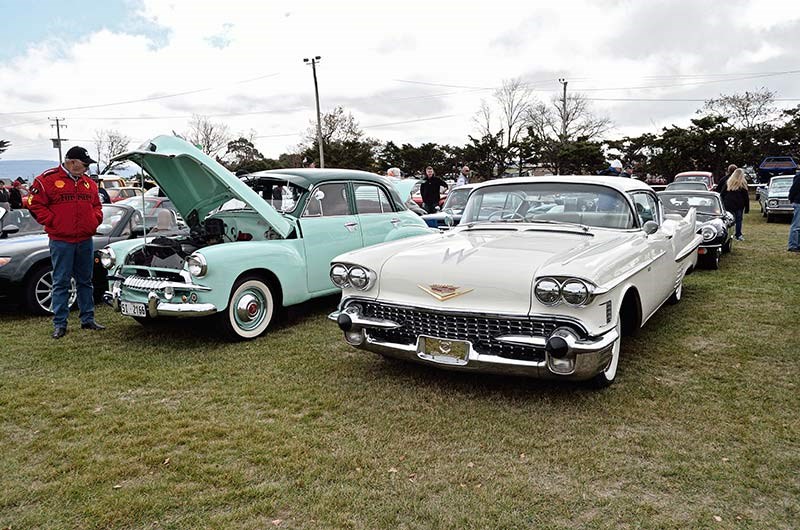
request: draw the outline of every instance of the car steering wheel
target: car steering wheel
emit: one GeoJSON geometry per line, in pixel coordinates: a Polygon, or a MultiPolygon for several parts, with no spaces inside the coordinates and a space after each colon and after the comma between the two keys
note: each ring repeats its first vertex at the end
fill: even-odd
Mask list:
{"type": "Polygon", "coordinates": [[[511,214],[511,217],[508,219],[513,219],[517,218],[521,220],[525,220],[525,216],[521,214],[515,210],[509,210],[503,209],[505,210],[498,210],[492,213],[487,217],[487,221],[491,221],[497,216],[505,214],[511,214]]]}

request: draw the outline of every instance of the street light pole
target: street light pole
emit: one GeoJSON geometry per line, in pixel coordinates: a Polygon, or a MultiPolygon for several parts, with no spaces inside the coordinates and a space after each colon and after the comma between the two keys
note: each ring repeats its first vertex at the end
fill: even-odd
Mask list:
{"type": "Polygon", "coordinates": [[[322,140],[321,121],[318,86],[316,71],[316,65],[322,57],[320,56],[316,56],[310,59],[306,58],[302,59],[306,64],[311,63],[314,82],[317,119],[317,135],[319,151],[320,164],[320,168],[324,168],[324,153],[322,140]]]}
{"type": "Polygon", "coordinates": [[[564,142],[566,141],[567,130],[567,89],[568,81],[563,78],[559,78],[559,83],[561,83],[563,87],[562,106],[562,136],[561,141],[564,142]]]}

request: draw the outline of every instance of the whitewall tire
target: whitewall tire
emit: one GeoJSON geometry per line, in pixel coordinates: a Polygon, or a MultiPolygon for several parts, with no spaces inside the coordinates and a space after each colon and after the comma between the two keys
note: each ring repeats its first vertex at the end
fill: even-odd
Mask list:
{"type": "Polygon", "coordinates": [[[605,368],[592,379],[592,384],[597,388],[603,388],[609,386],[615,381],[617,373],[621,349],[622,331],[622,324],[620,315],[617,315],[617,323],[615,329],[618,335],[618,337],[613,344],[612,349],[612,356],[605,368]]]}
{"type": "Polygon", "coordinates": [[[252,339],[264,333],[272,321],[275,312],[273,292],[269,285],[260,277],[250,276],[239,279],[233,287],[227,309],[219,315],[223,325],[230,337],[236,340],[245,340],[252,339]]]}

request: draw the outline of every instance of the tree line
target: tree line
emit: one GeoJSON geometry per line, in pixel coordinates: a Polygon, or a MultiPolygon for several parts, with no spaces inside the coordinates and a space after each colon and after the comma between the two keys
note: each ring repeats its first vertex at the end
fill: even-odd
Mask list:
{"type": "MultiPolygon", "coordinates": [[[[687,127],[666,126],[659,132],[613,139],[605,137],[612,128],[611,119],[594,113],[590,101],[580,93],[571,93],[545,101],[538,101],[527,84],[518,79],[506,80],[489,100],[483,100],[473,119],[475,130],[463,145],[383,142],[366,136],[351,112],[340,106],[321,115],[321,134],[326,166],[357,169],[380,173],[391,167],[399,167],[406,175],[421,174],[428,164],[440,175],[456,172],[466,163],[480,180],[512,173],[520,174],[532,166],[553,174],[595,174],[616,159],[636,174],[662,176],[668,179],[682,170],[708,170],[720,175],[729,163],[757,166],[765,156],[778,155],[798,156],[800,141],[800,106],[786,110],[777,109],[774,92],[764,88],[707,100],[687,127]]],[[[255,147],[256,131],[234,135],[226,124],[195,114],[182,136],[234,172],[250,172],[262,170],[319,165],[316,122],[311,121],[301,141],[294,149],[275,158],[267,158],[255,147]]],[[[95,136],[95,152],[103,168],[110,159],[128,149],[130,138],[115,130],[99,130],[95,136]]],[[[0,154],[10,146],[7,141],[0,140],[0,154]]]]}

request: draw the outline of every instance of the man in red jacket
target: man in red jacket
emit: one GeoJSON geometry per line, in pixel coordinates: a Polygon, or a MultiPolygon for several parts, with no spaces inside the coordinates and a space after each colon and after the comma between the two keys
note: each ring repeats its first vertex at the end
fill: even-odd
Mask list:
{"type": "Polygon", "coordinates": [[[105,327],[95,322],[92,279],[93,267],[93,236],[103,217],[97,186],[85,173],[94,160],[90,158],[86,149],[76,146],[67,151],[64,162],[61,166],[48,170],[34,179],[27,198],[27,206],[34,218],[45,227],[50,239],[50,252],[53,271],[52,305],[54,316],[54,331],[52,337],[57,340],[67,334],[68,304],[70,281],[74,276],[77,287],[77,297],[80,313],[81,329],[101,330],[105,327]]]}

